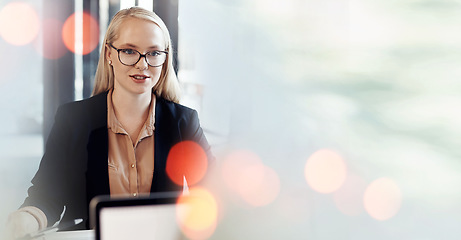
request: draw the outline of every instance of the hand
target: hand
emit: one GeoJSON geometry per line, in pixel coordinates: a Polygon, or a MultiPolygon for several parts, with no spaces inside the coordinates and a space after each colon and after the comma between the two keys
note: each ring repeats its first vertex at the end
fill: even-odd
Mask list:
{"type": "Polygon", "coordinates": [[[8,239],[13,239],[25,236],[25,235],[35,232],[39,230],[39,224],[35,217],[31,214],[27,212],[23,211],[17,211],[10,214],[10,215],[7,222],[5,230],[6,235],[5,238],[8,239]]]}

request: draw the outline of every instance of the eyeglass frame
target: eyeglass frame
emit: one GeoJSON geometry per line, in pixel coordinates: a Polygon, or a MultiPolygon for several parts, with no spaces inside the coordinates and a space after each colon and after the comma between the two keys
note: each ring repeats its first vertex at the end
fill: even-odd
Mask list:
{"type": "Polygon", "coordinates": [[[149,66],[154,67],[158,67],[162,66],[165,62],[168,56],[168,51],[155,50],[150,52],[148,52],[145,54],[143,54],[138,51],[134,49],[129,49],[135,51],[139,54],[139,57],[137,61],[133,64],[129,65],[122,62],[120,58],[120,51],[124,50],[128,50],[126,48],[124,49],[119,49],[115,47],[111,44],[108,44],[108,45],[116,50],[118,54],[118,58],[121,64],[125,65],[126,66],[133,66],[137,64],[140,60],[140,59],[144,57],[145,60],[148,65],[149,66]],[[155,66],[150,64],[148,60],[147,59],[147,54],[154,52],[161,52],[166,54],[166,56],[165,60],[162,64],[155,66]]]}

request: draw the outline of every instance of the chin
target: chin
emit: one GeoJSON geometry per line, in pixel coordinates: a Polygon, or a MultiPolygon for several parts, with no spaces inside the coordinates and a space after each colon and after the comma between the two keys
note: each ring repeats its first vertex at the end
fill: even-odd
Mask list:
{"type": "Polygon", "coordinates": [[[144,88],[142,89],[135,89],[132,91],[134,94],[138,94],[142,95],[140,94],[152,93],[152,88],[144,88]]]}

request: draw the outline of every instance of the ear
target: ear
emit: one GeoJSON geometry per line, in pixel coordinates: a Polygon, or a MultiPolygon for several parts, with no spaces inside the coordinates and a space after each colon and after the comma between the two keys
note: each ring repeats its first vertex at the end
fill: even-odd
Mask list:
{"type": "Polygon", "coordinates": [[[107,61],[111,60],[113,62],[111,51],[111,49],[109,45],[107,44],[105,44],[105,56],[107,61]]]}

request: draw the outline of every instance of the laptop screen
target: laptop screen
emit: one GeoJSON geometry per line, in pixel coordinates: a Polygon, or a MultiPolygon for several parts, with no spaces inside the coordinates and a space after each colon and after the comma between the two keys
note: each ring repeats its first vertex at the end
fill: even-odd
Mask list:
{"type": "Polygon", "coordinates": [[[95,228],[95,234],[96,240],[115,240],[138,239],[181,239],[182,234],[176,219],[176,203],[179,193],[163,193],[144,198],[123,198],[111,199],[108,197],[100,197],[91,202],[91,220],[92,224],[95,228]]]}

